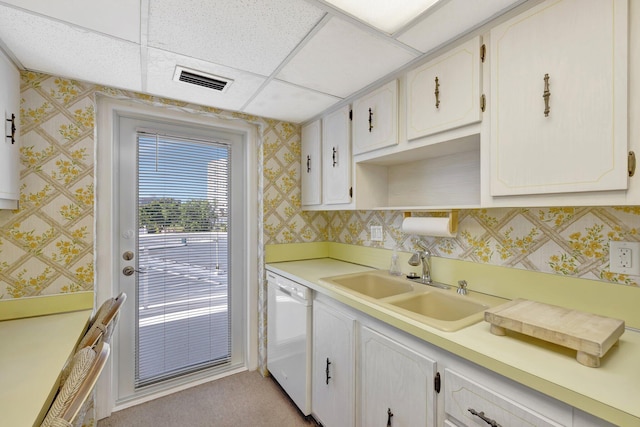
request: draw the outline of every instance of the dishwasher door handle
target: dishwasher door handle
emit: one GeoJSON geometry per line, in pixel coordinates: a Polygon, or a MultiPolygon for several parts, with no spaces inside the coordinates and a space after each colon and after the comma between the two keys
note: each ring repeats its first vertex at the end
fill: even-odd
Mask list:
{"type": "Polygon", "coordinates": [[[277,290],[291,297],[294,297],[289,289],[282,286],[278,284],[277,286],[277,290]]]}

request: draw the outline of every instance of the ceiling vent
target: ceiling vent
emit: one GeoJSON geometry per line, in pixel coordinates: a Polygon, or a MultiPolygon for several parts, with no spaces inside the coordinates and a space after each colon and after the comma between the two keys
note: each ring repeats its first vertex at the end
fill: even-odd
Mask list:
{"type": "Polygon", "coordinates": [[[220,92],[225,92],[233,80],[218,76],[213,75],[180,66],[177,66],[173,78],[174,81],[179,81],[194,85],[205,87],[220,92]]]}

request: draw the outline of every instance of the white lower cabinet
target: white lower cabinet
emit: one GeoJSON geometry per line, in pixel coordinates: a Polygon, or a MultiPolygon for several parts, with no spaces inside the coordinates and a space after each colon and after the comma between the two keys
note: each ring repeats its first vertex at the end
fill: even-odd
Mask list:
{"type": "Polygon", "coordinates": [[[436,425],[436,399],[433,385],[436,372],[436,362],[414,350],[371,329],[363,326],[360,330],[359,355],[359,371],[358,426],[419,427],[430,427],[436,425]]]}
{"type": "Polygon", "coordinates": [[[461,426],[482,426],[486,425],[499,426],[523,426],[554,427],[571,425],[571,407],[560,404],[550,409],[545,407],[545,414],[539,413],[529,407],[533,403],[531,397],[526,395],[528,407],[515,400],[511,393],[507,396],[495,391],[493,387],[499,387],[499,382],[491,380],[488,384],[485,378],[482,385],[471,378],[445,368],[444,380],[445,398],[445,410],[447,419],[461,426]],[[547,417],[554,417],[559,422],[547,417]]]}
{"type": "Polygon", "coordinates": [[[354,369],[355,365],[354,346],[354,331],[355,319],[344,313],[315,299],[313,306],[313,335],[312,410],[314,417],[326,427],[353,427],[355,422],[355,384],[354,369]]]}
{"type": "Polygon", "coordinates": [[[313,305],[313,333],[312,414],[325,427],[368,427],[372,426],[403,427],[485,427],[490,425],[504,427],[613,427],[612,424],[464,359],[323,295],[316,294],[313,305]]]}

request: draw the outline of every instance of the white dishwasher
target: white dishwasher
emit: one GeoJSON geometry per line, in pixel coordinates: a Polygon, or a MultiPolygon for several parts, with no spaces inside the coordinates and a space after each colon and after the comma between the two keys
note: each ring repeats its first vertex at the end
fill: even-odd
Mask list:
{"type": "Polygon", "coordinates": [[[304,415],[309,415],[311,411],[311,360],[312,350],[311,346],[312,330],[312,293],[310,289],[300,284],[267,270],[268,295],[267,318],[267,367],[270,373],[287,393],[304,415]]]}

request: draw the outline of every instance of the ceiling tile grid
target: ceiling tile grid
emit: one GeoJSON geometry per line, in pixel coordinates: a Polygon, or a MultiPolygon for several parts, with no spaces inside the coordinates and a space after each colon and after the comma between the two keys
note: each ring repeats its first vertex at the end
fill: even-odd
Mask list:
{"type": "Polygon", "coordinates": [[[382,5],[383,15],[389,15],[389,3],[382,0],[362,2],[363,11],[344,11],[324,0],[113,0],[106,2],[95,0],[57,0],[53,2],[38,0],[0,0],[0,47],[22,68],[109,87],[139,92],[154,96],[297,123],[303,123],[319,115],[338,102],[385,80],[426,52],[459,36],[524,0],[446,0],[423,12],[433,0],[401,0],[391,9],[402,11],[414,10],[391,27],[371,19],[371,10],[382,5]],[[176,64],[235,80],[225,93],[215,93],[209,88],[187,86],[172,81],[176,64]]]}
{"type": "Polygon", "coordinates": [[[155,0],[149,3],[149,29],[148,42],[150,46],[221,64],[266,76],[270,75],[322,18],[324,12],[305,0],[217,0],[213,2],[209,0],[155,0]]]}
{"type": "Polygon", "coordinates": [[[337,18],[332,18],[315,34],[279,72],[278,78],[293,83],[344,98],[404,65],[418,56],[414,53],[351,23],[337,18]]]}

